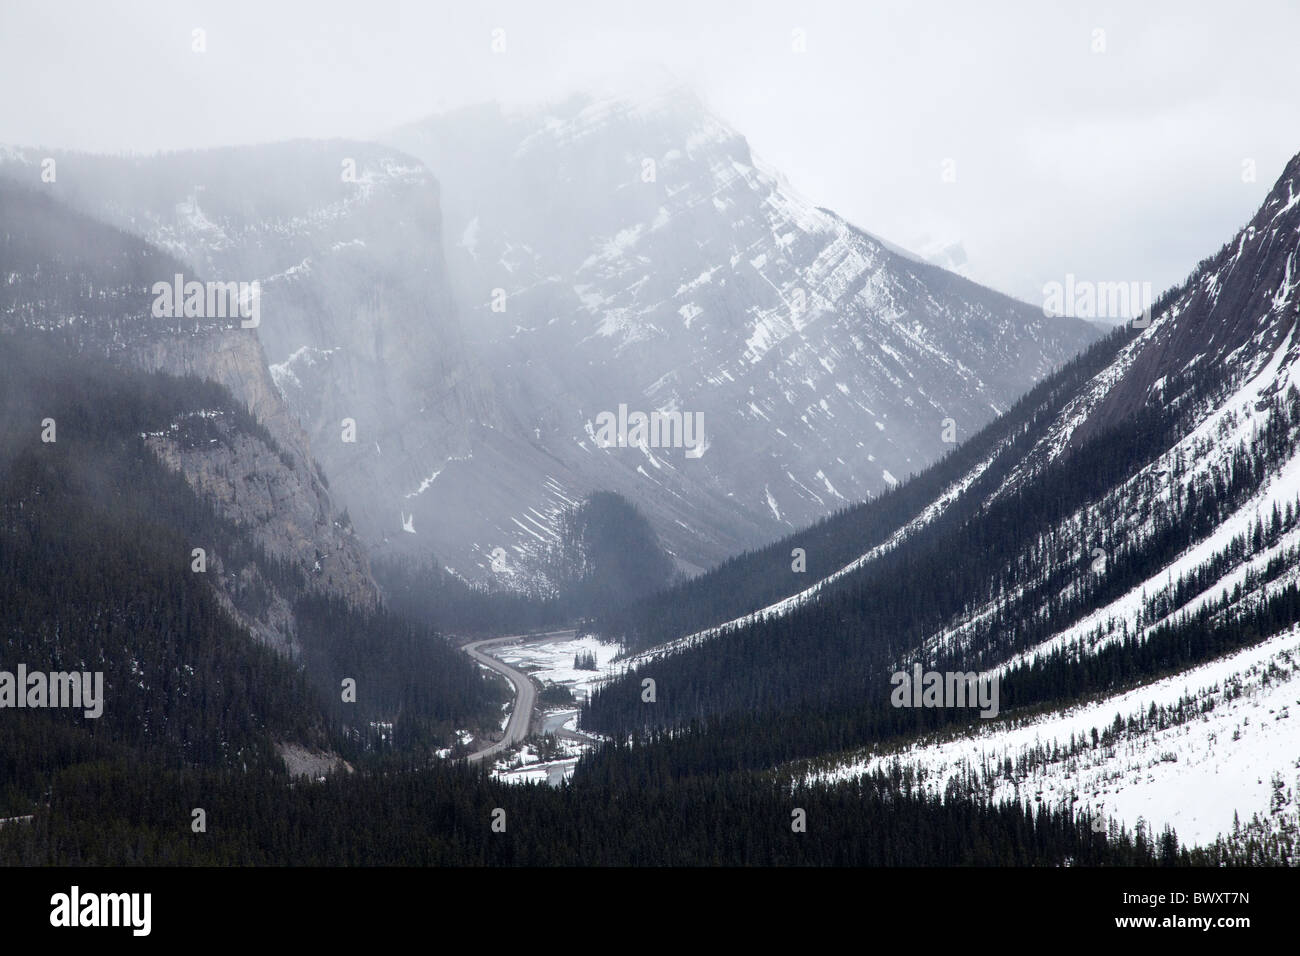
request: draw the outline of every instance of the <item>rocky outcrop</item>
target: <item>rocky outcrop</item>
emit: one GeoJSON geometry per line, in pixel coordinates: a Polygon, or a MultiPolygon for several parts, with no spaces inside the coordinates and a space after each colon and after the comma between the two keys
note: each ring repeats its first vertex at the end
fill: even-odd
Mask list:
{"type": "MultiPolygon", "coordinates": [[[[489,378],[468,356],[443,267],[439,191],[435,179],[419,161],[387,147],[339,140],[197,151],[128,159],[54,152],[60,174],[49,195],[166,251],[189,278],[260,284],[260,324],[245,337],[145,342],[136,352],[149,367],[196,371],[228,385],[283,442],[288,429],[277,421],[288,413],[305,431],[338,500],[347,506],[360,535],[371,545],[405,537],[402,519],[412,511],[403,496],[443,463],[470,455],[472,433],[499,428],[489,378]],[[260,341],[270,378],[258,372],[247,338],[260,341]]],[[[0,175],[36,177],[40,158],[34,151],[12,150],[0,156],[0,175]]],[[[172,280],[170,268],[155,270],[151,280],[172,280]]],[[[430,523],[424,516],[419,521],[428,548],[430,523]]]]}
{"type": "Polygon", "coordinates": [[[311,749],[295,743],[279,743],[277,748],[291,776],[316,780],[320,780],[329,774],[342,770],[351,773],[354,768],[335,753],[311,749]]]}
{"type": "MultiPolygon", "coordinates": [[[[261,284],[261,320],[256,329],[271,379],[371,553],[430,556],[466,579],[517,586],[536,583],[540,556],[556,539],[558,515],[594,490],[617,491],[643,511],[682,570],[692,573],[890,487],[949,450],[1099,333],[1085,322],[1059,319],[908,256],[805,200],[752,156],[745,138],[712,115],[687,91],[675,88],[646,97],[578,98],[536,110],[471,109],[393,132],[390,147],[346,141],[296,142],[126,159],[59,154],[55,197],[148,241],[203,279],[261,284]],[[703,417],[703,455],[686,456],[684,447],[602,447],[594,434],[601,416],[620,410],[703,417]]],[[[222,337],[193,345],[148,343],[138,353],[157,367],[207,369],[265,418],[281,414],[238,344],[222,337]]],[[[16,167],[31,178],[40,157],[12,151],[0,156],[0,175],[16,167]]]]}
{"type": "MultiPolygon", "coordinates": [[[[292,568],[308,588],[340,596],[361,607],[373,606],[378,600],[366,553],[347,516],[335,504],[307,438],[275,386],[257,333],[231,320],[160,321],[152,315],[151,284],[187,267],[140,239],[79,214],[61,203],[0,179],[0,210],[7,228],[0,240],[0,261],[7,263],[9,279],[0,289],[0,330],[40,330],[71,348],[151,371],[211,380],[225,387],[267,432],[250,432],[219,411],[211,419],[221,438],[203,446],[188,445],[167,429],[147,437],[147,443],[166,464],[182,473],[190,485],[270,557],[292,568]]],[[[266,581],[255,563],[241,563],[237,572],[213,553],[210,579],[225,607],[266,643],[290,652],[294,646],[292,607],[298,589],[266,581]],[[254,589],[270,597],[251,604],[239,597],[254,589]]]]}
{"type": "Polygon", "coordinates": [[[684,568],[695,571],[888,489],[937,459],[1013,403],[1030,386],[1098,337],[1097,329],[1080,320],[1046,318],[1043,311],[909,256],[802,197],[752,153],[744,137],[710,112],[690,91],[669,83],[651,94],[580,96],[531,108],[471,107],[394,130],[385,140],[423,160],[442,184],[448,272],[460,298],[468,340],[497,382],[497,396],[513,434],[482,434],[470,460],[451,462],[438,477],[414,526],[465,527],[449,559],[468,573],[496,577],[489,555],[498,546],[513,560],[543,545],[564,502],[596,488],[616,491],[635,503],[684,568]],[[708,450],[695,459],[679,448],[600,447],[594,434],[599,414],[630,411],[702,414],[708,450]]]}

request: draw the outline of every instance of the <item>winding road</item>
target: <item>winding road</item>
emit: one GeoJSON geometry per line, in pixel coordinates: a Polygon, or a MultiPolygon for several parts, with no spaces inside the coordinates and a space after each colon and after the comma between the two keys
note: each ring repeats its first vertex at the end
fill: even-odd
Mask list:
{"type": "Polygon", "coordinates": [[[478,662],[503,675],[515,688],[515,701],[502,739],[469,755],[468,759],[473,762],[488,758],[524,740],[528,736],[536,695],[536,687],[528,676],[495,657],[482,652],[480,648],[523,640],[526,635],[516,635],[477,641],[464,645],[462,649],[478,662]]]}
{"type": "MultiPolygon", "coordinates": [[[[532,643],[572,640],[577,635],[573,629],[540,633],[515,635],[474,641],[463,645],[462,649],[478,662],[506,677],[514,687],[516,698],[502,739],[470,754],[467,759],[473,762],[483,760],[524,741],[529,733],[538,689],[529,676],[482,650],[494,645],[532,643]]],[[[580,737],[561,731],[560,735],[580,737]]]]}

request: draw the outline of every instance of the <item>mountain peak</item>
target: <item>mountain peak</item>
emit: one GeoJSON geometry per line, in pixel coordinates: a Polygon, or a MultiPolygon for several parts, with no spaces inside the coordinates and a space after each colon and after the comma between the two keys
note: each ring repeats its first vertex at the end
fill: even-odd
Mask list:
{"type": "MultiPolygon", "coordinates": [[[[547,514],[546,481],[554,477],[571,495],[594,487],[617,491],[646,513],[671,552],[696,569],[860,499],[882,492],[946,451],[941,423],[950,417],[972,431],[1098,335],[1078,320],[1048,320],[1036,309],[892,249],[796,192],[779,173],[754,158],[743,136],[713,115],[688,86],[667,82],[643,92],[586,93],[534,111],[481,110],[442,117],[396,131],[387,142],[422,159],[441,183],[446,231],[448,266],[474,346],[498,380],[510,382],[504,419],[527,423],[527,452],[511,452],[519,473],[527,473],[524,455],[538,452],[531,499],[516,505],[522,513],[547,514]],[[592,447],[595,416],[621,407],[645,413],[665,410],[703,414],[710,451],[689,461],[676,452],[616,453],[592,447]]],[[[480,472],[465,493],[486,496],[495,478],[480,472]]],[[[461,472],[487,470],[494,458],[478,453],[461,472]]],[[[432,513],[422,525],[446,530],[452,517],[432,513]]],[[[463,542],[439,550],[463,567],[463,542]]]]}

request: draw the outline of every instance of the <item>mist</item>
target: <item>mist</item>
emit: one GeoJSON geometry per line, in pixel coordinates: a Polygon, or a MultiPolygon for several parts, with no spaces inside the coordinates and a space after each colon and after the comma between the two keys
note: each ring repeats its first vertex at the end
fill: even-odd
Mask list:
{"type": "Polygon", "coordinates": [[[0,144],[146,152],[314,137],[370,138],[428,114],[486,101],[525,104],[630,83],[663,70],[688,84],[802,194],[874,233],[1008,293],[1035,303],[1045,283],[1076,276],[1168,286],[1182,280],[1208,248],[1243,223],[1297,147],[1300,107],[1289,94],[1300,79],[1291,40],[1300,28],[1300,9],[1286,2],[1104,4],[812,3],[700,4],[677,0],[647,5],[496,3],[491,4],[170,2],[48,4],[18,0],[0,8],[0,75],[8,92],[0,109],[0,144]]]}

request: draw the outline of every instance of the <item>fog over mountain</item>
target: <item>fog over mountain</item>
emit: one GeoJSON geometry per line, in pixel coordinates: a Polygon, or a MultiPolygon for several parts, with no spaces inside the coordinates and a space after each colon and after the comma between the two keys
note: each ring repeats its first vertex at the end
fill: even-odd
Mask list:
{"type": "Polygon", "coordinates": [[[495,100],[516,106],[622,83],[630,73],[669,71],[691,87],[804,195],[890,240],[927,255],[960,242],[973,280],[1033,303],[1044,284],[1072,272],[1095,281],[1145,278],[1162,290],[1185,278],[1205,248],[1245,220],[1295,149],[1289,133],[1300,123],[1289,38],[1300,28],[1300,10],[1289,0],[1250,0],[1246,13],[1212,0],[1153,0],[1137,5],[1006,1],[994,13],[960,1],[860,3],[843,0],[766,0],[737,4],[665,0],[630,11],[599,0],[568,0],[559,13],[527,0],[494,0],[493,4],[413,3],[402,0],[236,3],[207,0],[136,0],[123,4],[11,0],[0,8],[0,74],[10,89],[34,91],[11,98],[0,116],[0,142],[104,152],[168,150],[340,137],[369,140],[430,114],[495,100]],[[193,51],[195,29],[205,30],[204,53],[193,51]]]}
{"type": "MultiPolygon", "coordinates": [[[[559,511],[595,490],[619,491],[644,510],[683,573],[691,573],[897,484],[1009,406],[1014,398],[1101,333],[1084,320],[1055,318],[911,257],[798,195],[687,88],[666,86],[511,111],[490,105],[441,115],[386,136],[396,149],[339,141],[197,151],[134,160],[57,152],[52,194],[177,256],[196,278],[260,282],[262,320],[256,329],[276,388],[311,437],[313,451],[366,543],[378,552],[430,556],[465,579],[518,588],[543,584],[540,554],[555,539],[559,511]],[[661,412],[703,424],[698,448],[637,446],[636,436],[601,448],[597,419],[661,412]]],[[[44,152],[9,148],[0,171],[17,183],[38,180],[44,152]]]]}
{"type": "MultiPolygon", "coordinates": [[[[7,930],[82,928],[191,939],[217,923],[254,939],[339,946],[351,928],[438,931],[473,890],[471,868],[566,867],[562,887],[531,878],[520,894],[494,871],[474,904],[529,941],[544,886],[546,930],[602,932],[593,919],[647,899],[630,867],[864,867],[871,902],[924,945],[968,945],[987,922],[933,921],[934,902],[1002,916],[1012,939],[1146,928],[1243,929],[1279,917],[1300,843],[1300,437],[1300,116],[1292,7],[897,4],[516,4],[17,3],[0,15],[0,412],[0,849],[7,930]]],[[[673,915],[718,898],[674,873],[673,915]]],[[[783,900],[778,918],[805,934],[820,924],[783,900]]]]}
{"type": "MultiPolygon", "coordinates": [[[[515,523],[529,523],[552,507],[544,489],[549,479],[571,496],[591,482],[626,493],[658,519],[658,529],[687,568],[697,569],[896,484],[1002,410],[1027,387],[1100,334],[1083,321],[1044,318],[1042,312],[899,254],[871,235],[804,198],[753,155],[745,138],[708,111],[691,90],[670,83],[634,95],[576,96],[552,107],[506,110],[491,105],[448,113],[395,131],[388,140],[425,162],[442,184],[446,259],[469,341],[498,385],[498,397],[529,440],[513,463],[516,476],[534,454],[541,458],[515,523]],[[708,451],[697,459],[677,449],[600,449],[594,419],[623,405],[633,410],[700,414],[708,451]]],[[[483,490],[496,465],[454,461],[437,480],[483,490]]],[[[435,484],[429,494],[457,496],[435,484]]]]}

